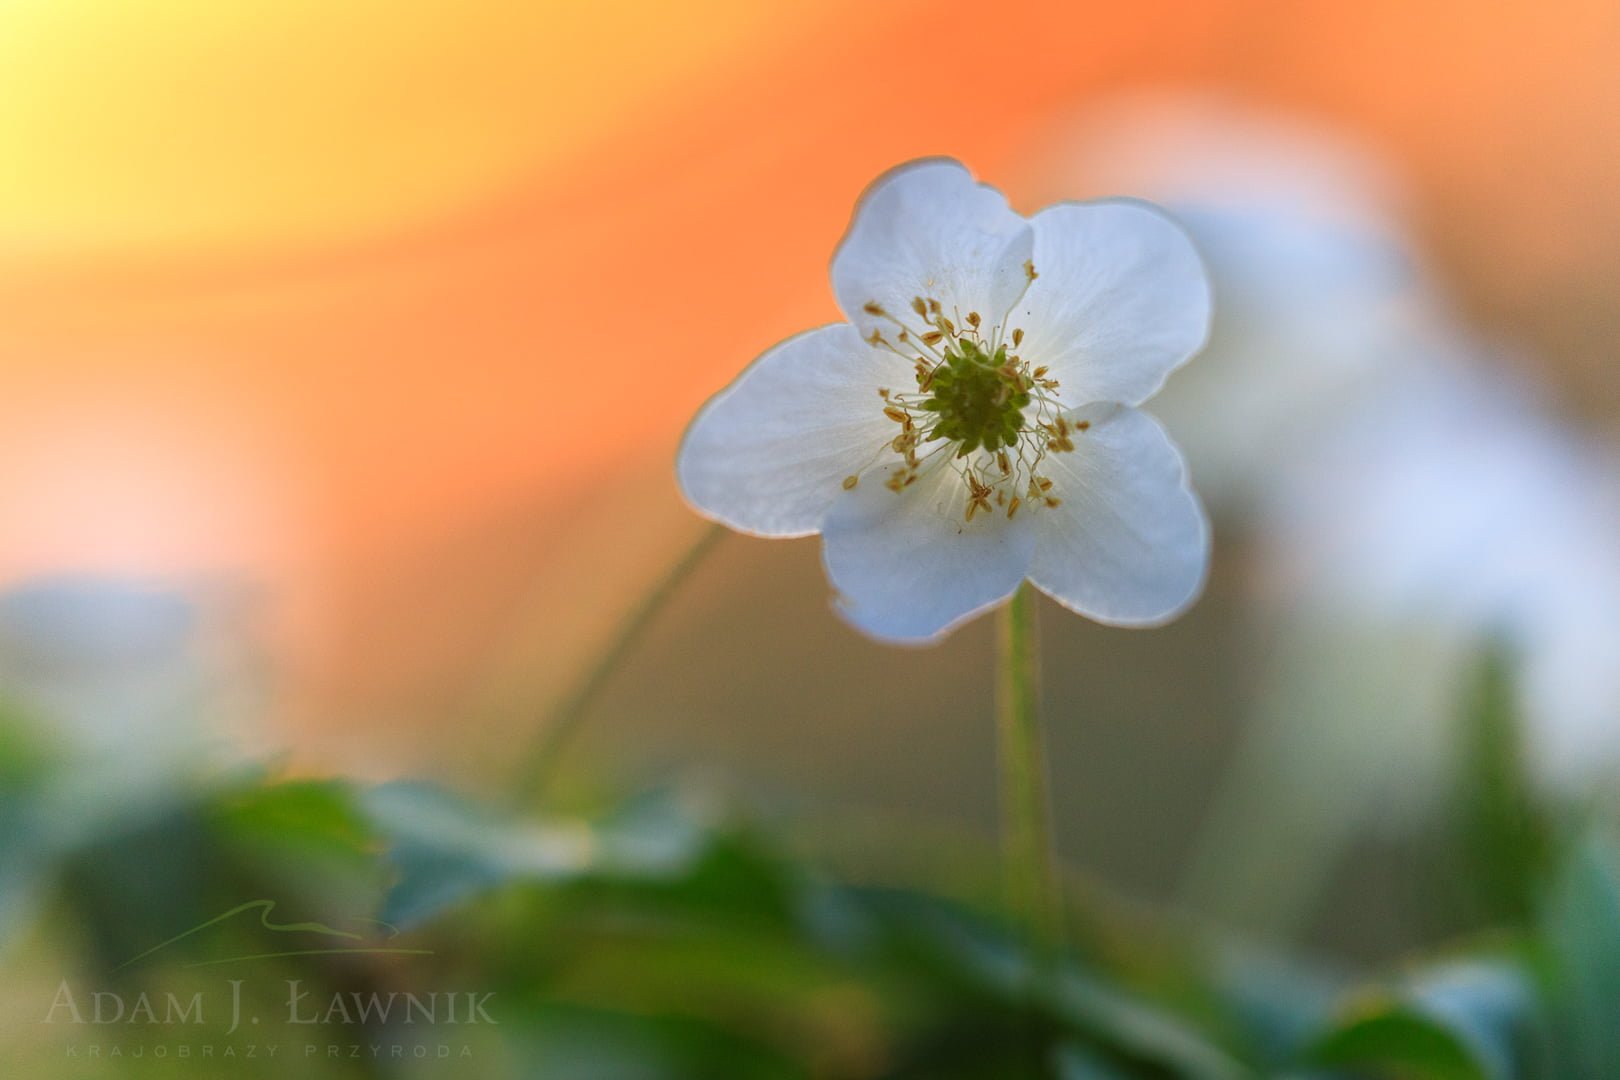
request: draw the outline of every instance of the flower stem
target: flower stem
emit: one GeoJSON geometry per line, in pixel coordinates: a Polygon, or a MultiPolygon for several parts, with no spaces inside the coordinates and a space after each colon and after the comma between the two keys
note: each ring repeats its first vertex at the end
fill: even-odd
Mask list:
{"type": "Polygon", "coordinates": [[[998,666],[997,699],[1001,794],[1008,893],[1011,907],[1036,942],[1051,947],[1059,942],[1062,916],[1058,882],[1054,864],[1047,772],[1038,712],[1039,685],[1036,595],[1026,582],[998,614],[998,666]]]}
{"type": "Polygon", "coordinates": [[[711,524],[645,593],[638,604],[622,620],[608,644],[542,725],[536,743],[514,774],[511,789],[512,802],[519,806],[533,804],[549,780],[559,758],[580,728],[594,702],[668,602],[717,545],[726,530],[720,524],[711,524]]]}

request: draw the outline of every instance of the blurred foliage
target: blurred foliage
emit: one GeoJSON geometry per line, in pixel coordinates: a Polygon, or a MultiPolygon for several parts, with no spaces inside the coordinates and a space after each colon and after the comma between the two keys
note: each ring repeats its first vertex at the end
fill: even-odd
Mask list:
{"type": "Polygon", "coordinates": [[[1504,655],[1482,662],[1466,720],[1472,742],[1452,800],[1455,841],[1436,896],[1476,931],[1401,971],[1339,973],[1260,950],[1162,912],[1147,914],[1072,887],[1066,950],[1031,947],[993,905],[936,887],[840,881],[780,833],[702,790],[673,788],[526,815],[419,781],[370,785],[235,773],[154,792],[96,788],[94,768],[55,753],[24,726],[8,721],[0,745],[0,888],[9,1011],[25,1020],[0,1032],[0,1055],[32,1076],[216,1076],[224,1049],[255,1042],[215,998],[236,986],[242,1015],[272,1019],[257,1043],[283,1042],[281,1059],[232,1060],[231,1075],[631,1078],[1214,1078],[1235,1077],[1598,1080],[1620,1074],[1620,848],[1604,827],[1547,813],[1522,777],[1504,655]],[[208,996],[209,1013],[183,1029],[130,1022],[69,1028],[64,991],[87,1013],[98,991],[124,1003],[208,996]],[[439,1000],[430,1022],[377,1004],[439,1000]],[[179,1044],[213,1047],[214,1059],[176,1056],[179,1044]],[[398,1057],[365,1049],[403,1046],[398,1057]]]}

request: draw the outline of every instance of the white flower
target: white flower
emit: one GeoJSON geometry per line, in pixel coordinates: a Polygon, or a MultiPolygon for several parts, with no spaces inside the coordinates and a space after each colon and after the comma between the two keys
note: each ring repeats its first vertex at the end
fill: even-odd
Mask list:
{"type": "Polygon", "coordinates": [[[1009,597],[1025,578],[1066,607],[1104,623],[1134,626],[1162,623],[1190,605],[1201,587],[1208,558],[1209,530],[1179,454],[1155,420],[1135,409],[1204,343],[1210,315],[1208,282],[1192,245],[1175,223],[1145,204],[1125,200],[1055,205],[1026,220],[956,162],[933,160],[904,165],[880,178],[864,196],[831,265],[835,294],[850,322],[808,331],[766,352],[704,407],[686,434],[678,459],[679,484],[698,511],[737,530],[773,538],[823,534],[825,566],[846,619],[869,634],[894,641],[927,641],[1009,597]]]}

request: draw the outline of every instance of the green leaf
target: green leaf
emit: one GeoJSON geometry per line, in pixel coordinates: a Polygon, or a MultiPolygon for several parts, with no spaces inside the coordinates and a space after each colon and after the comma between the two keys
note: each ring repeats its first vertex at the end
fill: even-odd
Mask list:
{"type": "Polygon", "coordinates": [[[56,760],[27,726],[0,704],[0,837],[5,838],[0,844],[0,950],[11,932],[24,922],[38,901],[49,875],[51,858],[51,830],[41,795],[56,767],[56,760]]]}
{"type": "Polygon", "coordinates": [[[1507,962],[1459,961],[1424,972],[1394,994],[1380,994],[1364,999],[1338,1028],[1319,1041],[1307,1056],[1314,1065],[1368,1069],[1378,1075],[1429,1080],[1507,1080],[1524,1075],[1530,1063],[1537,1022],[1535,994],[1525,972],[1507,962]]]}
{"type": "Polygon", "coordinates": [[[741,1080],[790,1080],[807,1075],[803,1070],[742,1034],[683,1017],[636,1015],[594,1010],[568,1005],[544,1005],[525,1017],[509,1036],[515,1045],[515,1057],[523,1063],[522,1076],[564,1077],[570,1080],[710,1080],[721,1076],[741,1080]]]}
{"type": "Polygon", "coordinates": [[[400,782],[373,789],[363,797],[368,814],[391,842],[389,857],[399,876],[385,903],[382,918],[401,927],[422,923],[463,901],[512,882],[567,882],[599,877],[623,877],[652,880],[667,879],[690,867],[702,852],[708,839],[703,825],[674,799],[643,800],[600,822],[558,819],[545,821],[505,820],[449,792],[425,784],[400,782]]]}
{"type": "Polygon", "coordinates": [[[1551,1002],[1559,1076],[1602,1077],[1620,1076],[1620,868],[1611,838],[1596,832],[1573,851],[1552,891],[1541,919],[1542,940],[1547,952],[1546,988],[1551,1002]]]}
{"type": "Polygon", "coordinates": [[[1058,1080],[1128,1080],[1129,1074],[1121,1071],[1100,1058],[1083,1046],[1075,1043],[1066,1043],[1058,1047],[1054,1055],[1054,1071],[1058,1080]]]}
{"type": "Polygon", "coordinates": [[[876,889],[863,894],[867,905],[881,913],[889,946],[900,948],[935,988],[954,992],[960,1003],[976,1002],[975,1009],[999,1008],[1013,1017],[1029,1017],[1036,1029],[1071,1035],[1071,1040],[1125,1070],[1153,1070],[1178,1077],[1217,1078],[1251,1075],[1244,1067],[1190,1023],[1120,985],[1102,973],[1084,970],[1071,961],[1037,955],[998,925],[921,894],[876,889]]]}
{"type": "Polygon", "coordinates": [[[1223,943],[1210,950],[1208,964],[1214,1007],[1249,1056],[1272,1071],[1294,1062],[1333,1020],[1334,1010],[1342,994],[1342,981],[1293,958],[1264,951],[1247,944],[1223,943]]]}

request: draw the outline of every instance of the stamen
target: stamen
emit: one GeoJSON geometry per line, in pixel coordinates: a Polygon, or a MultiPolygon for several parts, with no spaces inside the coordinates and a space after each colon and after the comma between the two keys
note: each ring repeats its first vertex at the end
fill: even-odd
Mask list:
{"type": "Polygon", "coordinates": [[[911,362],[917,390],[879,388],[884,417],[900,425],[900,431],[880,444],[874,461],[843,480],[845,491],[857,487],[861,474],[890,452],[901,459],[883,481],[889,490],[899,492],[918,481],[924,470],[950,466],[968,489],[964,512],[967,521],[995,506],[1012,519],[1024,506],[1053,507],[1060,505],[1051,480],[1037,473],[1046,454],[1074,451],[1074,434],[1089,429],[1089,423],[1067,421],[1047,366],[1032,367],[1000,342],[1001,334],[1010,329],[1010,348],[1021,349],[1026,335],[1023,328],[1010,328],[1011,317],[1038,275],[1031,260],[1025,260],[1025,284],[1004,318],[984,336],[985,320],[979,311],[953,308],[947,317],[940,299],[918,295],[909,300],[909,313],[923,320],[923,328],[908,325],[873,299],[862,310],[895,325],[897,339],[874,329],[866,340],[911,362]]]}

